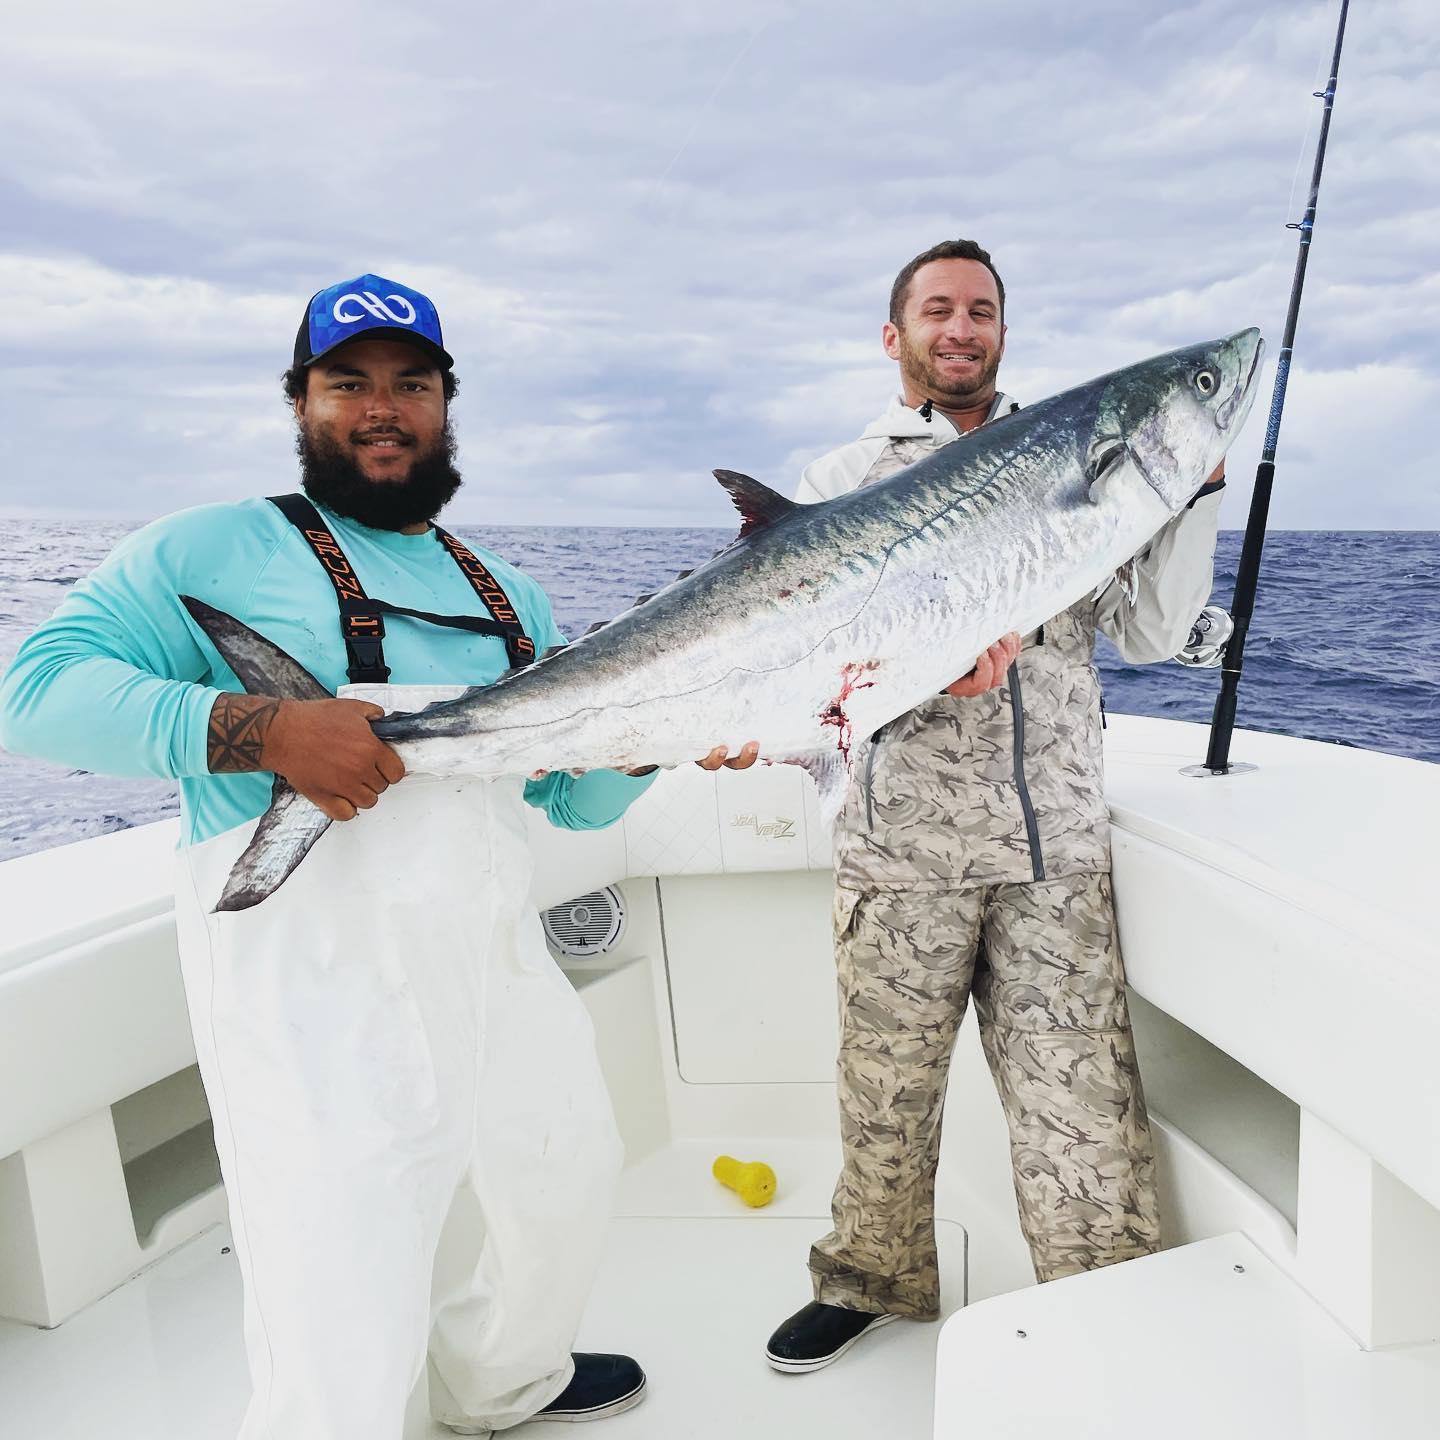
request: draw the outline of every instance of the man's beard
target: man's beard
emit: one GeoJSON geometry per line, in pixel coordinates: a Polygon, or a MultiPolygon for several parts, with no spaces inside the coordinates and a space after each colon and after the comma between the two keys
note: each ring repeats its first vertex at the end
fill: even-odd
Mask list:
{"type": "Polygon", "coordinates": [[[300,462],[302,488],[313,502],[370,528],[397,531],[432,520],[453,496],[463,481],[455,465],[456,443],[448,418],[440,437],[428,452],[416,455],[406,478],[371,481],[328,433],[313,432],[302,423],[297,432],[296,447],[300,462]]]}
{"type": "Polygon", "coordinates": [[[902,374],[913,389],[928,396],[942,406],[962,407],[964,403],[994,384],[997,375],[1002,352],[998,351],[985,360],[975,378],[956,384],[942,378],[928,355],[921,352],[912,345],[906,332],[901,328],[900,335],[901,356],[900,361],[902,374]]]}

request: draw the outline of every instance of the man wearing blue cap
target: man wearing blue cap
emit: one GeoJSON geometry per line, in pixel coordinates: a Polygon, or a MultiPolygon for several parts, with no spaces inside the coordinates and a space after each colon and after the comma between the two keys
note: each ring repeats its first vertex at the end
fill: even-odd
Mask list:
{"type": "MultiPolygon", "coordinates": [[[[197,1055],[210,1100],[245,1293],[245,1336],[254,1387],[240,1440],[400,1440],[409,1396],[427,1362],[433,1415],[461,1434],[486,1434],[535,1418],[586,1420],[620,1412],[642,1399],[646,1377],[629,1357],[569,1352],[600,1253],[620,1151],[585,1009],[549,957],[531,909],[524,803],[566,829],[608,826],[651,782],[646,773],[553,774],[526,782],[410,779],[396,753],[374,736],[369,720],[494,678],[562,639],[540,586],[487,551],[473,551],[431,523],[459,486],[447,406],[457,387],[433,303],[398,283],[368,274],[321,291],[308,304],[284,386],[295,412],[304,493],[180,511],[128,537],[23,646],[0,688],[0,745],[98,772],[178,778],[183,804],[176,919],[197,1055]],[[340,821],[302,868],[262,905],[238,914],[212,914],[224,878],[267,804],[276,774],[340,821]],[[343,698],[305,702],[249,694],[180,601],[194,595],[262,633],[343,698]]],[[[719,749],[701,763],[746,768],[754,751],[729,761],[719,749]]]]}

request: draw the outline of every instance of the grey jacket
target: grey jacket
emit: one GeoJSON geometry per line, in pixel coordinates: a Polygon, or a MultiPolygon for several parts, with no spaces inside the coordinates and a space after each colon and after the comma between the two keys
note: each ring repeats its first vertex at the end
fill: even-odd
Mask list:
{"type": "MultiPolygon", "coordinates": [[[[884,888],[950,890],[973,884],[1030,881],[1109,870],[1109,833],[1104,797],[1100,686],[1092,659],[1098,629],[1132,662],[1161,661],[1179,650],[1211,591],[1220,494],[1205,495],[1169,523],[1100,594],[1084,598],[1025,638],[1025,645],[1001,688],[967,700],[940,695],[891,723],[856,750],[855,779],[836,825],[836,883],[857,890],[884,888]]],[[[886,477],[963,435],[938,411],[929,420],[897,399],[858,439],[816,460],[804,470],[796,498],[804,503],[824,500],[886,477]]],[[[999,395],[989,418],[1019,407],[1007,396],[999,395]]]]}

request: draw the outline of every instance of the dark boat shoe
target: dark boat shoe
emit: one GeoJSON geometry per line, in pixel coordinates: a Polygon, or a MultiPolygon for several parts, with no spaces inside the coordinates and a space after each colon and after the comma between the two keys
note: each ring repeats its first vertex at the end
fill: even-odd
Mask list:
{"type": "Polygon", "coordinates": [[[803,1373],[823,1368],[837,1360],[864,1336],[899,1318],[892,1314],[872,1314],[813,1301],[790,1317],[774,1332],[767,1344],[765,1355],[772,1368],[787,1373],[803,1373]]]}
{"type": "Polygon", "coordinates": [[[531,1418],[537,1421],[584,1422],[619,1414],[639,1404],[644,1397],[647,1382],[644,1372],[635,1360],[625,1355],[575,1353],[575,1376],[560,1394],[531,1418]]]}
{"type": "MultiPolygon", "coordinates": [[[[574,1377],[562,1392],[529,1419],[535,1421],[580,1422],[601,1419],[621,1413],[639,1404],[644,1397],[647,1382],[643,1371],[635,1360],[625,1355],[576,1353],[572,1356],[575,1367],[574,1377]]],[[[486,1427],[468,1428],[458,1422],[441,1422],[456,1433],[489,1437],[497,1433],[486,1427]]]]}

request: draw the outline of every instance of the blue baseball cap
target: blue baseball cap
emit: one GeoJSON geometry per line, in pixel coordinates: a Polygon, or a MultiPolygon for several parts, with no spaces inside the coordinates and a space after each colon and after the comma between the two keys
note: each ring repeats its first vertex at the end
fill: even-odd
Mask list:
{"type": "Polygon", "coordinates": [[[320,290],[308,303],[297,334],[294,359],[295,368],[306,367],[339,346],[361,336],[376,338],[382,336],[408,341],[431,357],[443,372],[453,369],[453,357],[444,349],[438,313],[431,299],[400,283],[367,273],[320,290]]]}

